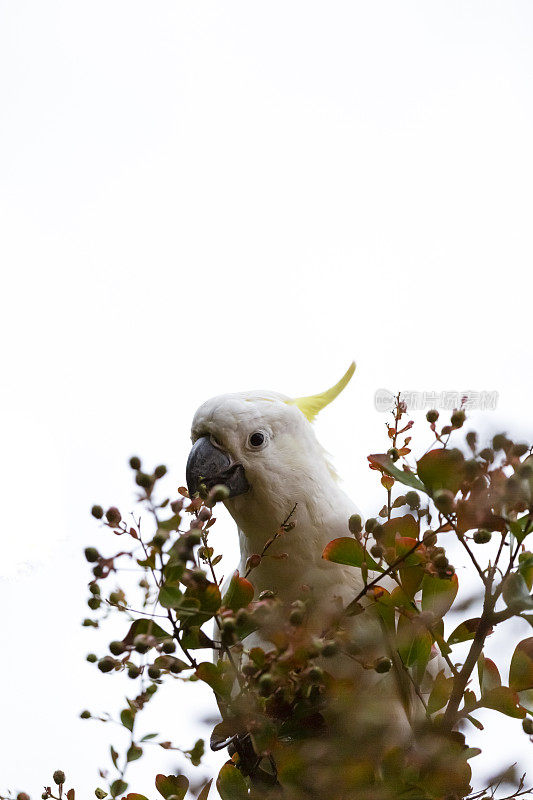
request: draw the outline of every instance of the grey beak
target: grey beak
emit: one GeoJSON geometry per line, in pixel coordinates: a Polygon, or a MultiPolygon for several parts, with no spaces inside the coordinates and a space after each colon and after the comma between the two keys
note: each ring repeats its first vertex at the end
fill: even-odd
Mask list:
{"type": "Polygon", "coordinates": [[[232,461],[226,452],[212,443],[207,435],[198,439],[193,446],[189,455],[186,468],[186,479],[189,492],[191,497],[198,491],[200,484],[204,484],[209,491],[215,485],[222,484],[226,486],[230,493],[229,497],[234,497],[244,493],[250,488],[245,476],[243,465],[232,461]]]}

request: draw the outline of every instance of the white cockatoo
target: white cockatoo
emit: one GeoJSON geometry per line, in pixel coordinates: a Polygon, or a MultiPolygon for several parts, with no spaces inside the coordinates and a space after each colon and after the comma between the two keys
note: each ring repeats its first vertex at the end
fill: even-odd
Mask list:
{"type": "Polygon", "coordinates": [[[359,510],[340,487],[337,476],[316,437],[312,423],[319,411],[331,402],[347,385],[356,369],[353,362],[336,386],[320,394],[295,399],[270,391],[252,391],[221,395],[205,402],[195,414],[192,426],[192,446],[187,465],[187,481],[192,496],[202,482],[209,488],[217,484],[225,484],[230,492],[225,504],[238,526],[241,557],[239,571],[243,576],[250,556],[261,553],[265,544],[294,508],[291,520],[296,527],[276,540],[249,578],[254,586],[256,597],[263,589],[273,590],[282,601],[289,603],[302,596],[303,587],[310,591],[317,629],[339,601],[346,603],[353,599],[362,585],[361,571],[321,559],[324,548],[333,538],[349,535],[348,518],[359,510]]]}

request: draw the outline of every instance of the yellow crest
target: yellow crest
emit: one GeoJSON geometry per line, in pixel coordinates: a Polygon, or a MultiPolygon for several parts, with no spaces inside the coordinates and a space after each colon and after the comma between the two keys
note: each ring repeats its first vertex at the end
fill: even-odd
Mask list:
{"type": "Polygon", "coordinates": [[[311,396],[298,398],[286,402],[298,407],[310,422],[313,422],[318,413],[326,406],[334,400],[347,385],[355,372],[355,362],[352,362],[345,374],[334,386],[322,393],[311,396]]]}

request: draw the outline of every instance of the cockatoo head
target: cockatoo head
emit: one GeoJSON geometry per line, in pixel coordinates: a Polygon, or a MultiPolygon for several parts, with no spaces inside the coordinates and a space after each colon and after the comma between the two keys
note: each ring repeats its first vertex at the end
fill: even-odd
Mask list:
{"type": "Polygon", "coordinates": [[[226,505],[242,530],[262,528],[280,524],[292,506],[320,488],[320,494],[333,480],[333,472],[324,452],[317,440],[311,423],[319,411],[339,394],[354,374],[354,363],[335,386],[321,394],[295,399],[270,391],[253,391],[222,395],[208,400],[196,412],[192,426],[193,446],[187,462],[187,483],[192,496],[203,483],[209,489],[218,484],[224,484],[230,493],[226,505]]]}

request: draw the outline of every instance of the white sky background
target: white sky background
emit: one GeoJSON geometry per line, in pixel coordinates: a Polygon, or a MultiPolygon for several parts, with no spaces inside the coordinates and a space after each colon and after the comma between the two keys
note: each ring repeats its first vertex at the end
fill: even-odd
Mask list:
{"type": "MultiPolygon", "coordinates": [[[[92,793],[98,766],[109,766],[107,742],[120,742],[120,733],[76,718],[81,709],[118,711],[118,679],[102,675],[83,659],[99,637],[78,624],[86,612],[84,545],[105,541],[88,512],[93,502],[132,507],[128,456],[137,452],[149,464],[169,464],[169,490],[183,482],[190,421],[197,406],[210,395],[250,388],[270,388],[298,396],[331,386],[354,357],[359,369],[349,389],[317,422],[318,434],[363,512],[375,513],[382,499],[365,455],[384,449],[383,418],[372,406],[376,388],[434,390],[498,390],[499,411],[472,417],[487,435],[503,427],[518,438],[532,438],[531,290],[533,8],[529,2],[232,2],[218,3],[1,0],[0,5],[0,149],[3,373],[0,485],[3,491],[0,603],[3,619],[1,679],[0,790],[23,788],[37,796],[58,766],[83,795],[92,793]]],[[[158,699],[148,726],[187,748],[201,732],[199,720],[213,708],[208,691],[196,685],[158,699]]],[[[518,721],[492,714],[492,737],[474,767],[480,775],[519,757],[524,766],[532,752],[518,721]]],[[[177,763],[155,747],[152,758],[131,767],[132,788],[154,797],[153,775],[177,763]]],[[[233,525],[224,518],[217,531],[227,572],[236,560],[233,525]]]]}

